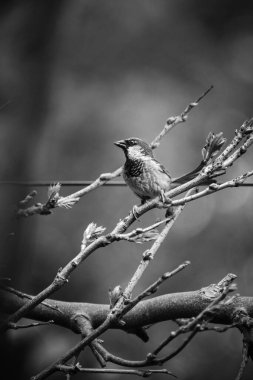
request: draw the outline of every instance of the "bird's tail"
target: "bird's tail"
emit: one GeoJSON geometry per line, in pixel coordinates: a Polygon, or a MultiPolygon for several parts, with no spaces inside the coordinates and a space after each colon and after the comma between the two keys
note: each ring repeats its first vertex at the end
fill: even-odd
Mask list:
{"type": "MultiPolygon", "coordinates": [[[[197,176],[201,171],[219,152],[226,141],[224,137],[222,132],[215,134],[210,132],[206,140],[206,144],[202,149],[202,160],[198,166],[192,171],[180,177],[172,179],[172,187],[176,187],[185,183],[197,177],[197,176]]],[[[215,177],[224,174],[224,170],[220,169],[213,173],[211,177],[203,179],[203,182],[200,183],[200,185],[208,185],[216,182],[215,177]]]]}
{"type": "MultiPolygon", "coordinates": [[[[188,173],[187,173],[182,176],[176,178],[172,178],[172,186],[175,187],[179,186],[197,177],[197,176],[203,168],[205,166],[205,162],[202,161],[195,169],[188,173]]],[[[202,185],[208,185],[212,183],[214,183],[217,181],[213,178],[206,178],[199,184],[202,185]]]]}

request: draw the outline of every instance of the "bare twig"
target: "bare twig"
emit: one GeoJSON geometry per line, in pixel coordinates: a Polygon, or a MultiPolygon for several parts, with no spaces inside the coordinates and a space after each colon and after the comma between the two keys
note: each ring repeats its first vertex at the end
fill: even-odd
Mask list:
{"type": "Polygon", "coordinates": [[[18,325],[14,323],[9,323],[9,326],[7,326],[11,329],[16,329],[14,330],[20,329],[24,329],[33,327],[49,325],[54,324],[54,322],[55,321],[51,320],[47,322],[36,322],[24,325],[18,325]]]}
{"type": "MultiPolygon", "coordinates": [[[[31,299],[35,298],[31,296],[22,292],[11,287],[0,284],[0,288],[5,290],[7,292],[12,293],[23,299],[33,300],[31,299]]],[[[46,307],[56,311],[58,313],[62,313],[60,309],[56,307],[51,305],[44,301],[42,301],[41,304],[46,307]]]]}
{"type": "MultiPolygon", "coordinates": [[[[81,314],[77,314],[73,319],[74,322],[81,333],[82,337],[82,339],[91,334],[93,330],[92,325],[91,323],[88,315],[81,314]]],[[[106,361],[104,357],[101,353],[97,348],[98,344],[98,342],[96,339],[90,343],[89,346],[95,357],[99,363],[101,367],[105,367],[106,365],[106,361]]]]}
{"type": "Polygon", "coordinates": [[[171,202],[171,206],[176,206],[184,204],[195,200],[200,198],[228,188],[235,187],[239,187],[244,185],[244,181],[245,181],[250,177],[253,175],[253,170],[252,170],[238,177],[220,184],[215,183],[211,184],[203,190],[191,195],[184,197],[185,198],[175,200],[171,202]]]}
{"type": "MultiPolygon", "coordinates": [[[[129,307],[129,309],[138,304],[141,300],[157,291],[158,287],[166,280],[172,277],[178,273],[182,270],[186,268],[186,266],[190,265],[190,261],[186,261],[182,264],[181,264],[175,269],[173,271],[164,273],[161,277],[152,284],[137,296],[134,299],[125,301],[126,306],[124,309],[124,313],[126,313],[129,307]]],[[[125,296],[125,293],[122,295],[125,296]]]]}
{"type": "MultiPolygon", "coordinates": [[[[185,205],[183,205],[176,208],[174,212],[173,217],[169,220],[152,245],[151,248],[143,253],[143,257],[137,269],[132,277],[129,282],[123,294],[123,295],[111,311],[117,318],[121,318],[122,310],[125,312],[125,299],[130,299],[134,288],[142,276],[144,272],[148,266],[151,260],[153,260],[159,248],[182,211],[185,205]]],[[[188,264],[187,262],[180,270],[188,264]]],[[[176,274],[179,270],[177,267],[176,274]]],[[[130,303],[128,307],[133,305],[130,303]]],[[[189,191],[188,194],[189,195],[191,191],[189,191]]]]}
{"type": "MultiPolygon", "coordinates": [[[[226,161],[229,156],[237,147],[246,136],[246,139],[248,135],[252,133],[253,119],[253,118],[250,118],[245,121],[239,129],[240,130],[236,130],[235,136],[230,143],[224,150],[216,160],[216,165],[217,167],[221,167],[224,162],[226,161]]],[[[224,166],[228,167],[228,163],[224,166]]],[[[238,148],[236,152],[239,152],[238,148]]],[[[241,154],[243,154],[243,151],[241,151],[241,154]]],[[[233,162],[235,159],[234,157],[233,162]]]]}
{"type": "Polygon", "coordinates": [[[86,373],[90,373],[115,374],[136,375],[142,377],[148,377],[152,375],[153,374],[161,374],[170,375],[175,377],[172,372],[171,372],[166,369],[153,370],[151,369],[142,370],[120,369],[105,369],[87,368],[83,368],[79,365],[76,366],[58,365],[56,370],[66,373],[74,374],[78,372],[86,373]]]}
{"type": "MultiPolygon", "coordinates": [[[[151,225],[147,227],[143,228],[137,228],[134,230],[128,233],[124,234],[116,234],[115,237],[118,240],[127,240],[127,241],[140,243],[144,241],[148,241],[145,238],[150,235],[146,235],[147,232],[151,232],[154,231],[154,237],[157,238],[158,234],[158,230],[157,232],[156,228],[163,224],[167,222],[172,218],[170,217],[169,217],[162,220],[158,221],[151,225]]],[[[154,238],[150,239],[148,240],[154,240],[154,238]]]]}
{"type": "Polygon", "coordinates": [[[223,333],[229,330],[238,326],[238,324],[237,323],[233,323],[228,325],[222,326],[213,326],[208,323],[207,324],[204,320],[200,326],[198,330],[199,332],[212,331],[220,333],[223,333]]]}
{"type": "Polygon", "coordinates": [[[193,108],[197,106],[202,99],[213,89],[213,86],[210,86],[198,99],[188,105],[184,111],[178,116],[174,117],[171,117],[167,120],[165,125],[163,129],[158,136],[154,139],[150,145],[152,149],[153,149],[159,146],[161,139],[173,128],[178,124],[181,123],[185,122],[187,119],[188,115],[193,108]]]}
{"type": "Polygon", "coordinates": [[[245,342],[243,345],[242,355],[242,359],[239,371],[237,375],[235,380],[241,380],[242,377],[247,364],[249,358],[248,351],[248,346],[245,342]]]}

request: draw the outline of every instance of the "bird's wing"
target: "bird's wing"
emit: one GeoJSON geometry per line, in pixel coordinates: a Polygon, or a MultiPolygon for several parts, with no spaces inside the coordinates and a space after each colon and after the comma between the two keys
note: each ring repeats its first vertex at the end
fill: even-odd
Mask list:
{"type": "Polygon", "coordinates": [[[163,173],[167,175],[167,176],[171,178],[171,176],[167,169],[159,162],[155,159],[154,160],[158,165],[159,170],[163,173]]]}

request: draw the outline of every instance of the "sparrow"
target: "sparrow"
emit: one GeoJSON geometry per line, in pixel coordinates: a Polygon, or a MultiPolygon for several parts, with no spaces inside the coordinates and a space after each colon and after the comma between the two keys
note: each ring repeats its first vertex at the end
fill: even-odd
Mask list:
{"type": "Polygon", "coordinates": [[[143,204],[148,200],[159,196],[164,204],[172,202],[164,196],[170,189],[189,181],[195,177],[203,166],[202,164],[191,172],[176,179],[172,179],[170,174],[164,166],[154,158],[153,152],[149,144],[139,138],[132,137],[127,139],[114,142],[115,145],[123,150],[126,160],[123,169],[123,177],[126,183],[135,194],[141,199],[141,203],[143,204]]]}
{"type": "Polygon", "coordinates": [[[125,155],[126,159],[123,169],[123,177],[126,183],[130,188],[141,200],[142,204],[148,200],[154,198],[159,195],[164,203],[166,200],[165,193],[170,190],[171,184],[171,177],[169,173],[162,164],[157,161],[154,157],[153,152],[149,145],[144,141],[138,138],[128,138],[128,139],[117,141],[114,144],[122,149],[125,155]]]}

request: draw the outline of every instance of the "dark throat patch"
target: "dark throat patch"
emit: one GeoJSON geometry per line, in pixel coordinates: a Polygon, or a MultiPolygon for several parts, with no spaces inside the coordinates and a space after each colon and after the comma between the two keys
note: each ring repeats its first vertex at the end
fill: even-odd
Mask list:
{"type": "Polygon", "coordinates": [[[131,159],[127,159],[124,166],[124,170],[127,176],[131,177],[135,177],[140,176],[143,172],[143,163],[141,160],[137,159],[133,160],[131,159]]]}

